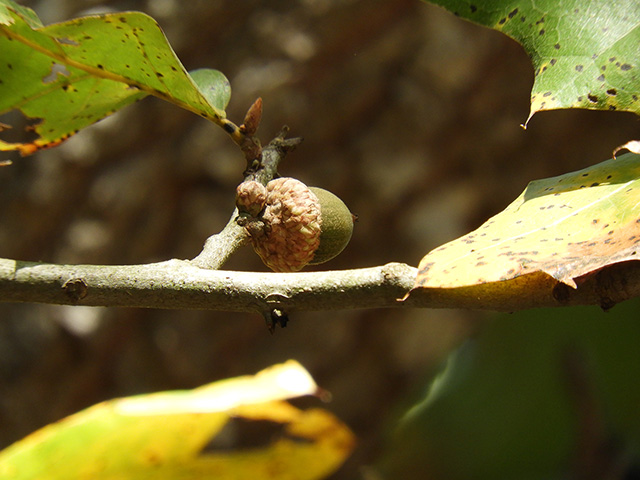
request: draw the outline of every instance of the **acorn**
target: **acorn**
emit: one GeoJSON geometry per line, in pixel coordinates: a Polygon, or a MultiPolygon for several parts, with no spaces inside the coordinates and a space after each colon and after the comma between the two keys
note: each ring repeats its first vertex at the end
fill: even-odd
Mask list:
{"type": "Polygon", "coordinates": [[[307,186],[296,179],[284,177],[272,180],[266,186],[254,181],[244,182],[238,187],[236,203],[241,214],[241,221],[250,236],[254,249],[268,267],[277,272],[293,272],[301,270],[304,266],[323,263],[330,260],[343,251],[350,239],[353,231],[354,217],[342,200],[332,193],[320,188],[307,186]]]}

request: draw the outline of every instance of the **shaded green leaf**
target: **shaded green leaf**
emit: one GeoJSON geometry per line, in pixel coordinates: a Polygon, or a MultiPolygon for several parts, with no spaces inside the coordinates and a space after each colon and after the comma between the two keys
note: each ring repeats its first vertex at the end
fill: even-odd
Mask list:
{"type": "Polygon", "coordinates": [[[566,2],[551,0],[527,0],[515,3],[507,0],[486,1],[464,0],[428,0],[446,8],[461,17],[502,32],[521,43],[534,65],[535,79],[531,96],[531,110],[529,118],[538,111],[566,108],[577,108],[630,111],[640,115],[640,3],[634,0],[612,2],[608,0],[586,0],[566,2]]]}
{"type": "Polygon", "coordinates": [[[191,71],[189,73],[192,79],[209,103],[220,110],[226,109],[231,95],[231,91],[230,84],[224,75],[219,70],[204,68],[191,71]]]}
{"type": "Polygon", "coordinates": [[[640,439],[640,385],[637,381],[640,371],[637,350],[640,339],[640,324],[636,315],[640,302],[636,299],[615,307],[609,314],[595,307],[539,309],[499,316],[486,324],[477,337],[448,358],[445,370],[431,384],[428,394],[405,415],[398,430],[390,442],[381,466],[385,478],[425,478],[455,480],[606,478],[635,478],[630,468],[638,464],[640,439]]]}

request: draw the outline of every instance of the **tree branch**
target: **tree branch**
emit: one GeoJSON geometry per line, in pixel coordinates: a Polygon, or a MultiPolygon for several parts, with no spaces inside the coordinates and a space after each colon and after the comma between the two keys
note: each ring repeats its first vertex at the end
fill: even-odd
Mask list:
{"type": "Polygon", "coordinates": [[[607,309],[620,302],[640,295],[640,262],[623,262],[602,270],[580,281],[578,289],[573,289],[540,272],[526,275],[507,281],[453,289],[419,289],[406,297],[413,287],[417,270],[405,264],[393,263],[376,267],[350,270],[298,273],[260,273],[201,269],[184,260],[171,260],[154,264],[125,266],[61,265],[0,259],[0,300],[6,302],[30,302],[73,305],[142,307],[174,309],[204,309],[224,311],[259,312],[266,316],[281,315],[294,311],[392,307],[455,308],[513,311],[530,308],[572,305],[598,305],[607,309]]]}
{"type": "Polygon", "coordinates": [[[236,221],[239,212],[236,208],[224,229],[219,233],[211,236],[206,240],[202,251],[190,262],[195,266],[202,268],[215,269],[220,269],[233,253],[249,242],[249,236],[245,229],[239,225],[236,221]]]}
{"type": "Polygon", "coordinates": [[[201,269],[184,260],[173,260],[152,264],[123,266],[61,265],[0,259],[0,300],[7,302],[31,302],[73,305],[142,307],[176,309],[206,309],[224,311],[255,312],[270,314],[275,308],[284,312],[296,310],[326,310],[383,307],[399,305],[398,301],[413,285],[417,269],[401,264],[390,264],[379,267],[352,270],[302,273],[262,273],[201,269]]]}

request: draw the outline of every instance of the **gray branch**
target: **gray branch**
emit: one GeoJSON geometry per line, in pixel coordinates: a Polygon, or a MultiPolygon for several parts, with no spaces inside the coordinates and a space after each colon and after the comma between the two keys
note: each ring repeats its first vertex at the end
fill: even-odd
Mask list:
{"type": "Polygon", "coordinates": [[[216,269],[220,269],[233,253],[249,242],[249,236],[243,227],[239,226],[236,220],[239,211],[235,209],[229,221],[222,231],[207,238],[204,246],[201,252],[191,261],[193,265],[201,268],[216,269]]]}
{"type": "Polygon", "coordinates": [[[525,275],[509,281],[461,288],[443,289],[434,288],[418,290],[406,297],[413,287],[417,273],[416,269],[405,264],[393,263],[376,267],[349,270],[301,273],[261,273],[202,269],[185,260],[172,260],[153,264],[124,266],[62,265],[0,259],[0,300],[6,302],[30,302],[73,305],[142,307],[174,309],[205,309],[222,311],[255,312],[267,315],[275,311],[289,313],[293,311],[391,307],[456,308],[513,311],[536,307],[572,305],[599,305],[607,309],[621,301],[640,295],[640,262],[625,262],[602,270],[580,281],[578,289],[572,289],[541,273],[525,275]]]}
{"type": "Polygon", "coordinates": [[[379,267],[339,271],[299,273],[266,273],[213,270],[199,268],[184,260],[173,260],[152,264],[123,266],[61,265],[0,259],[0,299],[4,301],[96,306],[116,306],[179,309],[208,309],[212,310],[268,313],[276,309],[286,312],[297,310],[327,310],[394,306],[413,285],[416,269],[402,264],[391,264],[379,267]]]}

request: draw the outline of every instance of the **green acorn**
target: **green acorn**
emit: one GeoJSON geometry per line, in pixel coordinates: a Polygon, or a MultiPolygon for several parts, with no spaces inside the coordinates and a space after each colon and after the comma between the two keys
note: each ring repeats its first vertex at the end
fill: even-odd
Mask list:
{"type": "Polygon", "coordinates": [[[354,216],[345,204],[339,197],[324,189],[316,187],[309,187],[310,191],[315,194],[319,201],[321,213],[321,228],[320,243],[314,254],[312,261],[308,263],[314,265],[323,263],[332,259],[344,250],[351,238],[354,225],[354,216]]]}
{"type": "Polygon", "coordinates": [[[240,211],[252,219],[244,222],[251,239],[254,249],[268,267],[277,272],[292,272],[301,270],[305,266],[323,263],[337,256],[347,245],[352,235],[354,220],[353,216],[342,200],[330,192],[316,187],[307,187],[304,183],[292,178],[280,178],[270,181],[265,188],[257,182],[245,182],[238,187],[236,203],[240,211]]]}

